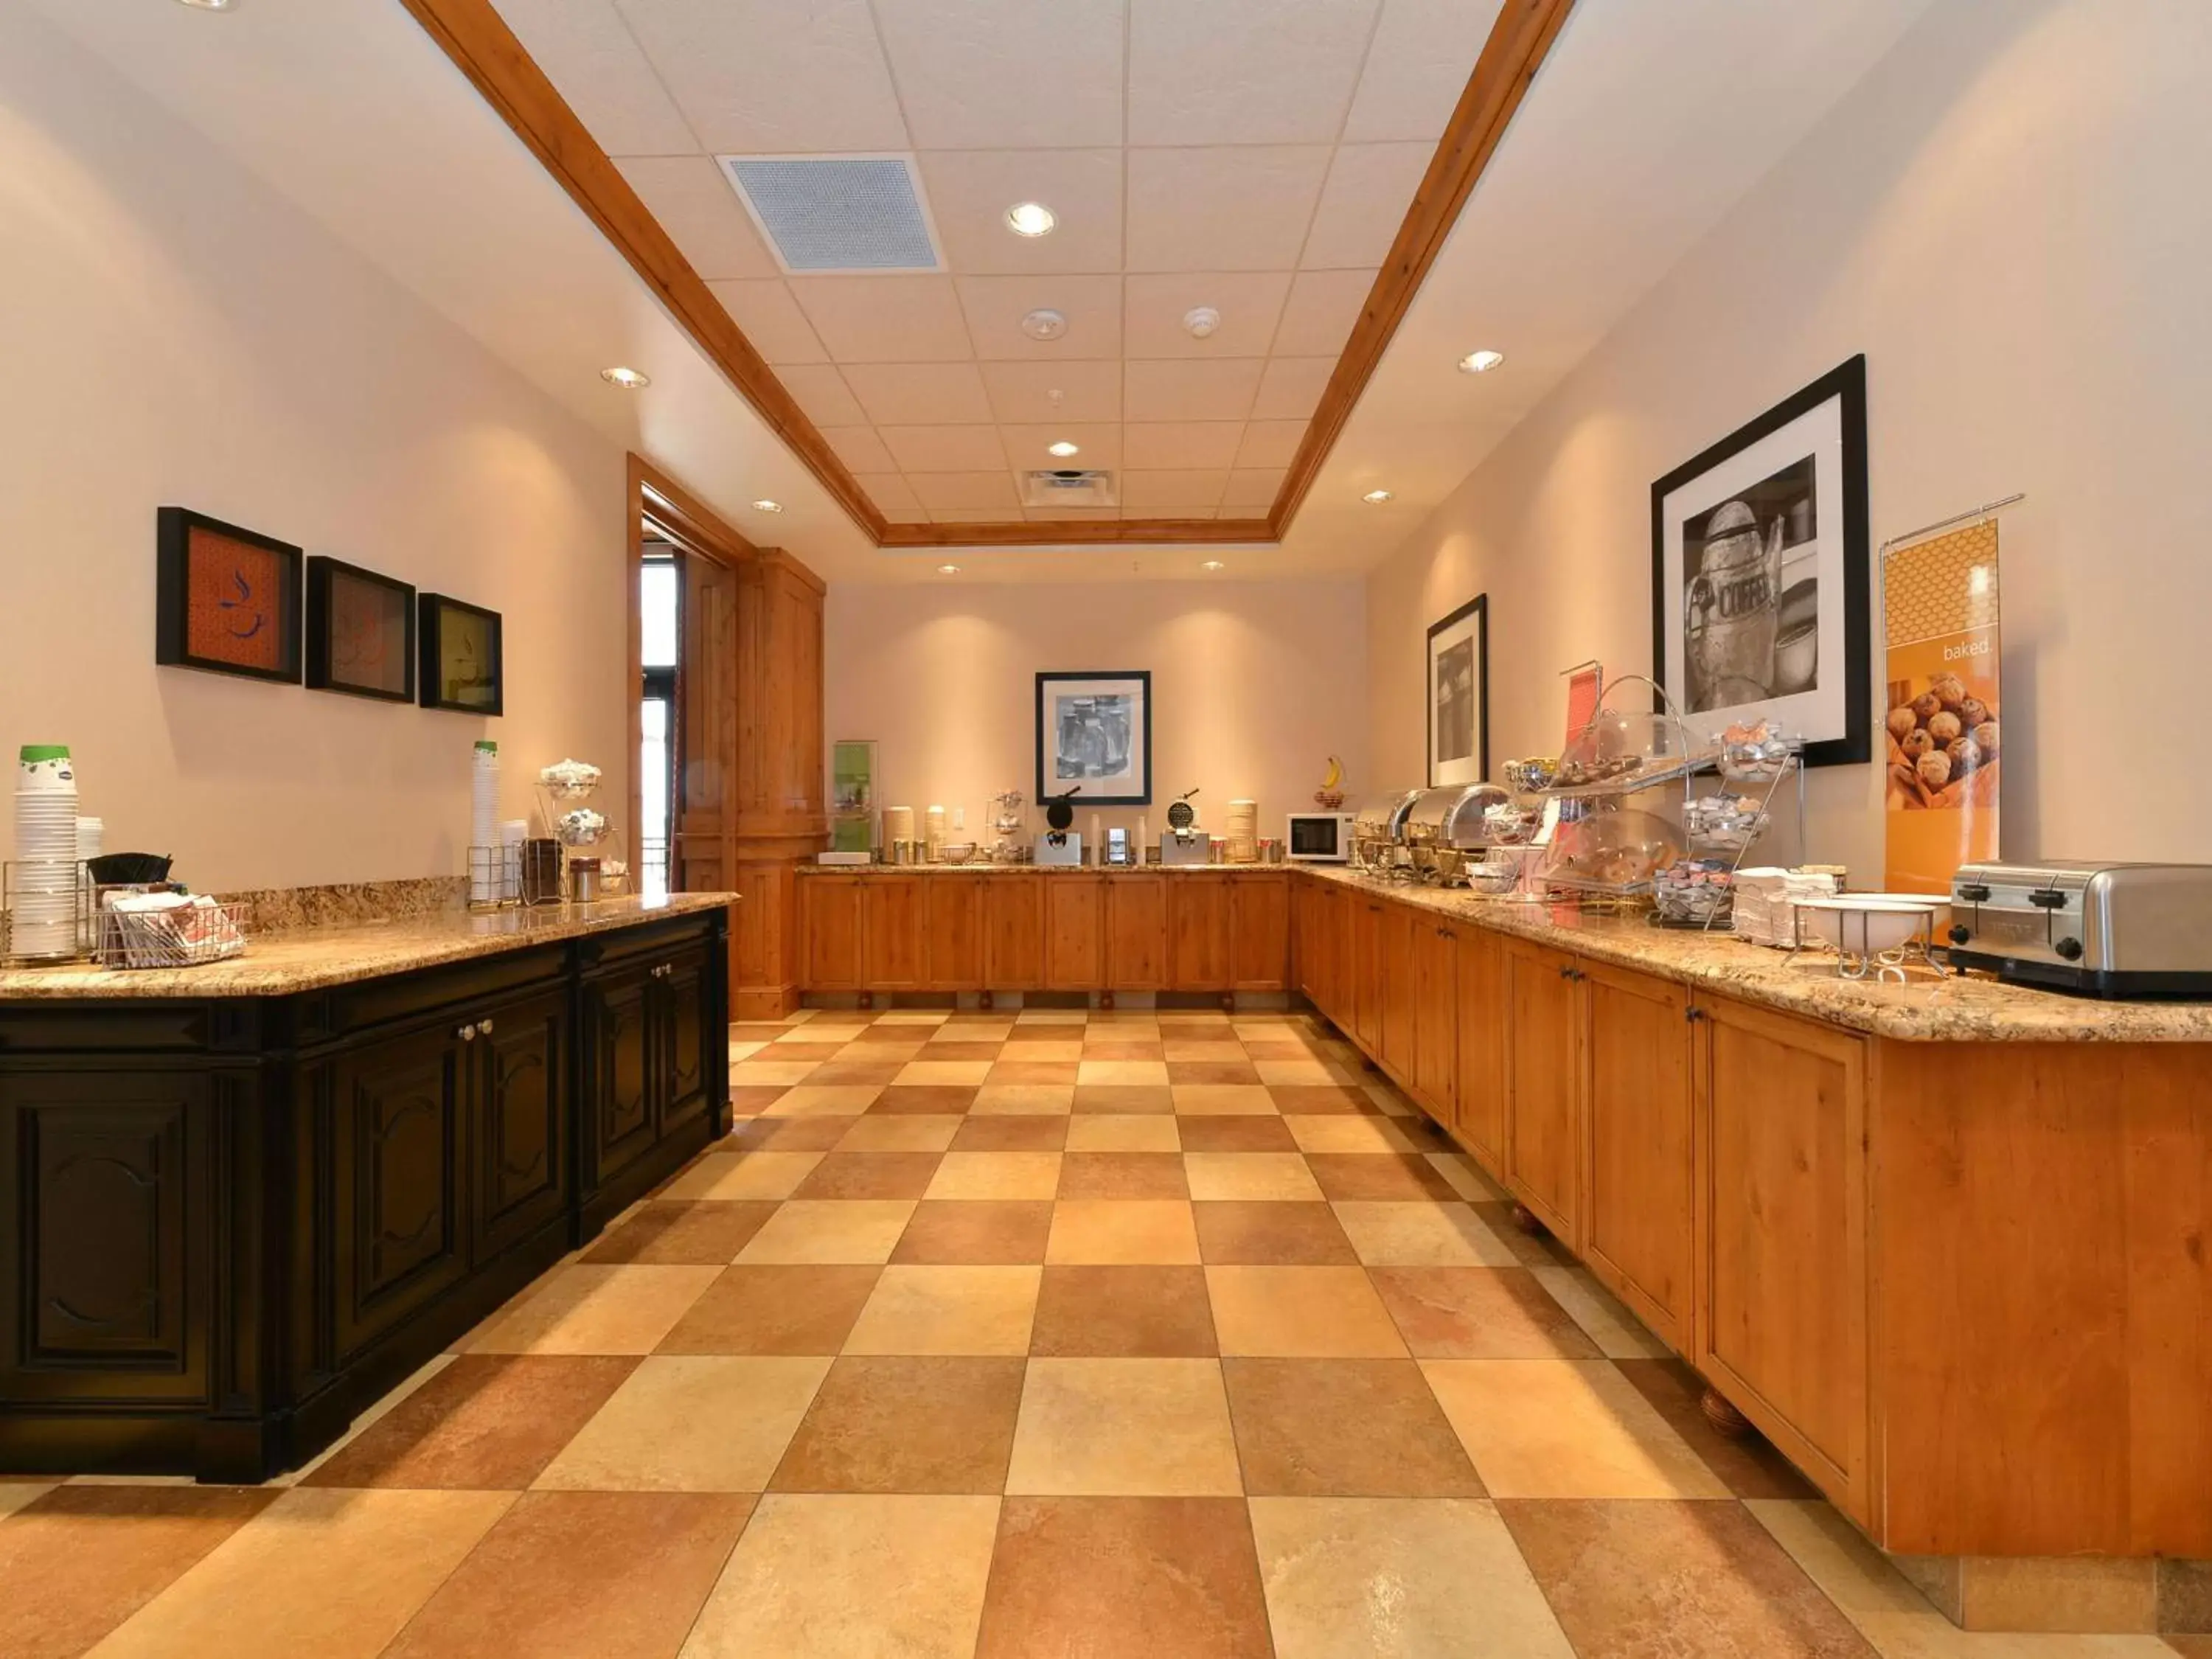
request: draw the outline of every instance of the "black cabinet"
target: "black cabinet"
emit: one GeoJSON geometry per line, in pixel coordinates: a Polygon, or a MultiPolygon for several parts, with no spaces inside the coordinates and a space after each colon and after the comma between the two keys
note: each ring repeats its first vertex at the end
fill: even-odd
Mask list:
{"type": "Polygon", "coordinates": [[[635,953],[585,978],[581,992],[582,1024],[588,1049],[585,1072],[595,1081],[596,1105],[581,1136],[586,1167],[583,1217],[592,1231],[653,1185],[665,1158],[653,1155],[673,1141],[697,1146],[720,1132],[726,1098],[726,1066],[718,1064],[726,1038],[708,1010],[714,995],[717,958],[693,941],[678,941],[661,950],[635,953]]]}
{"type": "Polygon", "coordinates": [[[572,1042],[568,998],[555,992],[502,1007],[482,1016],[478,1026],[468,1115],[472,1263],[488,1261],[563,1215],[571,1195],[569,1052],[572,1042]]]}

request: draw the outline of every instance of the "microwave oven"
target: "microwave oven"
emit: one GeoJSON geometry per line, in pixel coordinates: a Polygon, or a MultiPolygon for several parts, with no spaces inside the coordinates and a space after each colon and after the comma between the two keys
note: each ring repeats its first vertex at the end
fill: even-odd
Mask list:
{"type": "Polygon", "coordinates": [[[1349,863],[1352,854],[1354,814],[1318,811],[1294,811],[1288,814],[1285,845],[1285,858],[1291,861],[1349,863]]]}

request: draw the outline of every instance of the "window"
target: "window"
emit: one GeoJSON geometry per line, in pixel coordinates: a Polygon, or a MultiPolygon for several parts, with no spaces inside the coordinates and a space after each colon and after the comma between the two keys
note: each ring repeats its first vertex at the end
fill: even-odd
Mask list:
{"type": "Polygon", "coordinates": [[[679,723],[676,708],[680,633],[680,568],[672,554],[648,550],[641,573],[641,742],[639,760],[640,797],[639,854],[640,891],[650,896],[666,893],[671,879],[671,813],[680,756],[679,723]]]}

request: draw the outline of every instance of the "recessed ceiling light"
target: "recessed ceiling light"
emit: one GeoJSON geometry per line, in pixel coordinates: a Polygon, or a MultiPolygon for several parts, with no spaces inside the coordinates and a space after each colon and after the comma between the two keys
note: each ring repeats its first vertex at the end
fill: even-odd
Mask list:
{"type": "Polygon", "coordinates": [[[1495,350],[1485,349],[1476,350],[1460,359],[1457,367],[1462,372],[1474,374],[1485,373],[1500,365],[1504,361],[1504,354],[1495,350]]]}
{"type": "Polygon", "coordinates": [[[1024,237],[1036,238],[1048,234],[1056,226],[1056,216],[1050,210],[1037,203],[1025,202],[1009,208],[1006,215],[1007,223],[1015,233],[1024,237]]]}
{"type": "Polygon", "coordinates": [[[1394,499],[1393,491],[1377,489],[1365,493],[1361,498],[1365,502],[1371,504],[1383,504],[1394,499]]]}
{"type": "Polygon", "coordinates": [[[956,564],[945,563],[938,567],[938,573],[944,575],[954,575],[959,574],[960,567],[956,564]]]}
{"type": "Polygon", "coordinates": [[[779,514],[784,511],[783,505],[775,500],[763,498],[751,501],[750,506],[757,511],[771,514],[779,514]]]}
{"type": "Polygon", "coordinates": [[[601,374],[603,380],[625,390],[641,390],[651,385],[650,378],[642,372],[623,366],[617,366],[602,369],[601,374]]]}
{"type": "Polygon", "coordinates": [[[1060,440],[1048,446],[1048,453],[1055,457],[1064,459],[1073,457],[1079,453],[1079,447],[1074,443],[1060,440]]]}
{"type": "Polygon", "coordinates": [[[1208,572],[1222,570],[1224,567],[1224,562],[1218,560],[1208,560],[1204,562],[1201,568],[1208,572]]]}
{"type": "Polygon", "coordinates": [[[1068,325],[1064,313],[1049,308],[1040,308],[1030,311],[1023,317],[1020,325],[1024,333],[1033,338],[1043,341],[1057,339],[1066,332],[1068,325]]]}
{"type": "Polygon", "coordinates": [[[233,9],[235,0],[180,0],[180,3],[194,9],[212,11],[226,11],[233,9]]]}

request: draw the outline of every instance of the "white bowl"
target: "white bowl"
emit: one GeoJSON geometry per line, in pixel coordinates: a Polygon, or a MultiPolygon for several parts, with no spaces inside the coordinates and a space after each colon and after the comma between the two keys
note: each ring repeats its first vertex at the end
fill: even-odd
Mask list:
{"type": "Polygon", "coordinates": [[[1796,907],[1805,915],[1807,930],[1843,954],[1856,957],[1876,956],[1899,949],[1918,937],[1934,938],[1936,915],[1948,906],[1946,900],[1919,895],[1897,894],[1848,894],[1834,897],[1800,901],[1796,907]]]}

